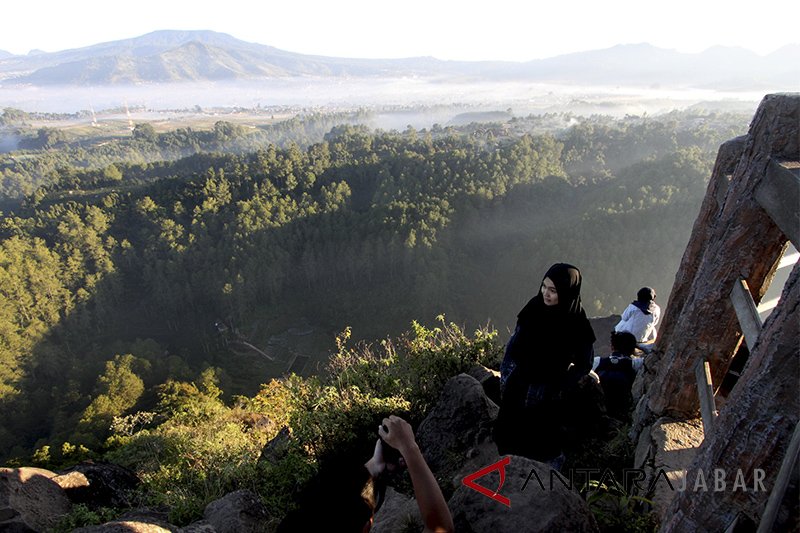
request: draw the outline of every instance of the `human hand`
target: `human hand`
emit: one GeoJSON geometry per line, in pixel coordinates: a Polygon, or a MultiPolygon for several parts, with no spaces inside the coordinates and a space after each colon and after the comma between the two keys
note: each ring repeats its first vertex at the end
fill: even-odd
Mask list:
{"type": "Polygon", "coordinates": [[[383,419],[382,424],[379,428],[378,433],[381,438],[388,445],[396,449],[403,455],[411,448],[416,446],[416,443],[413,431],[409,423],[403,419],[394,415],[383,419]]]}

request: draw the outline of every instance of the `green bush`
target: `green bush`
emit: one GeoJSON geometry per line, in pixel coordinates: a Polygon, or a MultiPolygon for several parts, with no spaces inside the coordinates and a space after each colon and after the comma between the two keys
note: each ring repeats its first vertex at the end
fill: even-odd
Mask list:
{"type": "Polygon", "coordinates": [[[320,461],[346,453],[366,458],[375,444],[377,424],[384,417],[394,413],[419,422],[434,403],[447,379],[478,364],[497,365],[501,351],[494,332],[482,328],[470,339],[456,324],[449,324],[440,316],[440,326],[430,329],[413,322],[412,331],[395,341],[385,340],[376,348],[366,344],[348,347],[349,329],[341,333],[324,377],[303,378],[295,375],[269,381],[253,398],[237,397],[232,407],[222,401],[214,369],[205,370],[194,383],[171,381],[161,386],[156,412],[143,412],[115,418],[104,458],[135,470],[143,482],[143,500],[151,505],[168,506],[172,523],[183,525],[200,518],[206,505],[232,491],[247,488],[261,495],[276,523],[291,509],[296,497],[316,471],[320,461]],[[285,426],[291,431],[288,445],[274,461],[258,461],[264,446],[285,426]]]}
{"type": "Polygon", "coordinates": [[[586,492],[586,501],[596,520],[601,532],[614,533],[654,533],[658,530],[659,524],[658,517],[652,510],[652,502],[645,498],[629,494],[618,484],[606,485],[593,481],[586,492]]]}
{"type": "Polygon", "coordinates": [[[503,348],[497,344],[497,331],[486,328],[478,329],[470,339],[455,323],[447,323],[443,314],[436,317],[441,326],[429,329],[413,321],[411,331],[400,337],[397,341],[385,340],[377,347],[363,342],[352,348],[345,346],[350,333],[347,329],[337,340],[338,352],[332,356],[328,366],[329,381],[342,390],[355,386],[363,392],[380,397],[398,397],[407,402],[413,417],[421,419],[435,403],[444,383],[451,377],[469,370],[477,364],[498,368],[503,348]]]}
{"type": "Polygon", "coordinates": [[[75,504],[72,508],[69,514],[63,517],[56,526],[53,531],[56,533],[65,533],[83,527],[101,524],[112,520],[118,516],[119,512],[117,509],[102,507],[96,510],[91,510],[84,504],[75,504]]]}
{"type": "MultiPolygon", "coordinates": [[[[268,437],[267,433],[248,424],[240,409],[226,407],[219,398],[221,392],[214,383],[213,372],[206,371],[200,377],[200,384],[171,382],[162,387],[158,414],[163,422],[153,428],[142,428],[130,435],[118,433],[107,440],[107,459],[135,470],[144,483],[144,500],[152,505],[164,505],[170,508],[170,520],[177,524],[186,524],[200,517],[206,505],[230,492],[245,488],[258,491],[259,476],[256,462],[268,437]]],[[[118,424],[119,431],[129,426],[125,424],[118,424]]]]}

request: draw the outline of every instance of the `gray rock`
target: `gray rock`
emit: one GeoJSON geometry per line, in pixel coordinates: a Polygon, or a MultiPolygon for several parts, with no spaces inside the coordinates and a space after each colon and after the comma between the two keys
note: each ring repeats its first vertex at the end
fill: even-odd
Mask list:
{"type": "Polygon", "coordinates": [[[387,487],[384,502],[374,518],[371,533],[391,533],[407,531],[410,525],[416,531],[422,530],[423,525],[416,500],[396,491],[392,487],[387,487]]]}
{"type": "Polygon", "coordinates": [[[500,401],[500,372],[496,370],[493,370],[482,365],[477,365],[468,371],[468,375],[472,376],[480,383],[489,399],[499,405],[500,401]]]}
{"type": "MultiPolygon", "coordinates": [[[[514,531],[530,533],[543,532],[597,532],[598,527],[589,508],[576,491],[568,489],[557,480],[550,486],[550,469],[542,464],[524,457],[508,456],[508,463],[505,467],[505,479],[501,487],[499,471],[495,470],[473,481],[477,484],[508,499],[510,507],[462,484],[449,500],[448,505],[452,513],[456,530],[462,533],[479,533],[497,531],[514,531]]],[[[495,461],[501,460],[496,456],[495,461]]]]}
{"type": "Polygon", "coordinates": [[[452,378],[446,383],[439,400],[419,427],[416,435],[418,443],[431,469],[441,479],[448,479],[464,465],[469,451],[491,437],[491,429],[499,410],[498,406],[487,397],[479,382],[474,378],[466,374],[461,374],[452,378]]]}
{"type": "Polygon", "coordinates": [[[608,355],[611,351],[610,346],[610,333],[621,319],[620,315],[613,314],[605,317],[591,317],[589,320],[595,334],[596,339],[593,348],[596,356],[608,355]]]}
{"type": "Polygon", "coordinates": [[[75,530],[75,533],[176,533],[181,530],[168,522],[168,514],[164,512],[148,509],[136,509],[126,513],[114,520],[101,525],[84,527],[75,530]]]}
{"type": "Polygon", "coordinates": [[[5,518],[0,524],[0,531],[24,531],[28,530],[43,531],[54,528],[62,517],[70,512],[71,505],[62,488],[51,479],[57,474],[47,470],[35,468],[24,467],[18,469],[0,468],[0,516],[5,518]]]}
{"type": "Polygon", "coordinates": [[[646,486],[653,485],[654,494],[645,496],[652,499],[656,511],[662,516],[677,493],[662,479],[654,483],[654,477],[662,470],[674,487],[683,485],[687,470],[704,439],[702,421],[698,419],[683,421],[676,421],[665,418],[656,421],[650,431],[653,453],[653,470],[647,473],[646,486]]]}
{"type": "Polygon", "coordinates": [[[204,518],[219,533],[255,533],[267,530],[270,517],[266,508],[256,494],[248,490],[240,490],[229,494],[209,504],[204,511],[204,518]]]}
{"type": "Polygon", "coordinates": [[[169,525],[158,524],[150,522],[141,522],[133,520],[118,520],[99,525],[76,529],[73,533],[175,533],[179,531],[177,527],[169,525]]]}
{"type": "Polygon", "coordinates": [[[52,479],[64,489],[68,498],[74,503],[84,503],[91,509],[102,507],[118,507],[122,508],[131,507],[135,502],[135,493],[140,481],[134,472],[121,466],[112,463],[94,462],[84,462],[60,473],[52,479]]]}

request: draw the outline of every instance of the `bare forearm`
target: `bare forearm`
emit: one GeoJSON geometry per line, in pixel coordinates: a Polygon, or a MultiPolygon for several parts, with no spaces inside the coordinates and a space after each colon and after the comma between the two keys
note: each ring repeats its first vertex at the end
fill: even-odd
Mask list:
{"type": "Polygon", "coordinates": [[[454,527],[452,518],[441,490],[433,474],[424,459],[418,446],[415,442],[400,450],[406,463],[412,482],[416,498],[426,530],[439,533],[454,532],[454,527]]]}

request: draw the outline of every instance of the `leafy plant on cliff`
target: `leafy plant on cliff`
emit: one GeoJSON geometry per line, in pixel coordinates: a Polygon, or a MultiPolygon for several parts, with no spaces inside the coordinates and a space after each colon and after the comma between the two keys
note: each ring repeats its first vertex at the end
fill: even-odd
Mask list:
{"type": "Polygon", "coordinates": [[[263,446],[271,436],[269,432],[256,428],[249,413],[236,406],[228,408],[220,398],[222,391],[217,387],[215,370],[209,369],[201,374],[196,383],[169,382],[161,387],[159,404],[156,410],[161,423],[140,429],[129,435],[124,434],[125,424],[116,424],[116,433],[106,442],[109,449],[105,458],[136,471],[144,484],[146,501],[154,505],[167,505],[170,509],[170,519],[179,524],[187,523],[200,516],[207,504],[229,492],[244,488],[257,489],[260,478],[256,462],[263,446]]]}
{"type": "Polygon", "coordinates": [[[436,317],[439,325],[429,329],[416,321],[412,322],[412,329],[394,341],[387,339],[376,345],[361,343],[349,348],[346,343],[350,335],[349,329],[344,331],[337,339],[338,350],[331,358],[328,365],[330,380],[340,388],[354,387],[378,396],[398,396],[409,402],[409,410],[413,417],[427,412],[436,400],[445,382],[451,377],[469,370],[477,364],[497,368],[503,351],[497,342],[497,331],[488,327],[477,329],[471,338],[456,323],[447,323],[443,314],[436,317]]]}
{"type": "Polygon", "coordinates": [[[143,481],[145,502],[169,507],[171,522],[184,525],[201,517],[206,504],[234,490],[249,489],[259,494],[277,522],[291,507],[297,495],[316,470],[318,462],[341,454],[364,457],[371,451],[380,419],[394,412],[415,421],[423,420],[447,379],[478,364],[496,364],[500,353],[495,331],[483,327],[471,337],[441,316],[439,327],[427,328],[414,321],[412,330],[394,341],[386,340],[376,349],[364,343],[348,347],[349,329],[337,338],[337,351],[331,356],[327,376],[304,378],[294,375],[269,381],[254,397],[236,397],[230,406],[223,401],[214,369],[206,369],[195,382],[168,382],[160,388],[159,403],[155,413],[137,413],[115,419],[105,458],[135,470],[143,481]],[[286,426],[291,436],[279,456],[261,460],[262,450],[286,426]]]}

